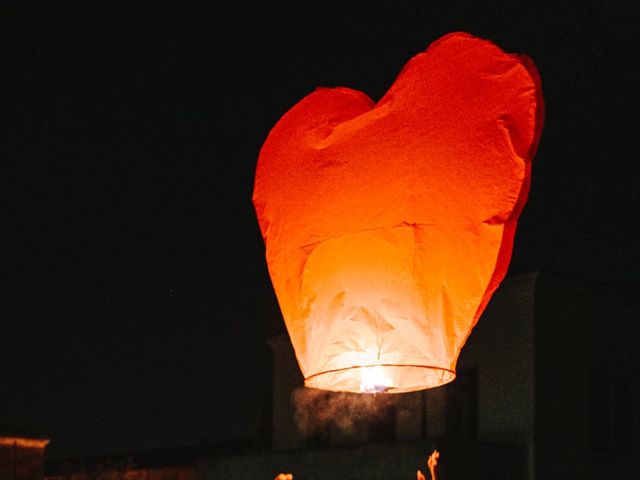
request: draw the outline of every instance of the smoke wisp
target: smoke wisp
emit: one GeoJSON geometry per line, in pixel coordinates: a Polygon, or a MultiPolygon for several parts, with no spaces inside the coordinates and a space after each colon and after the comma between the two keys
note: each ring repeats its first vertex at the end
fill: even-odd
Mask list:
{"type": "Polygon", "coordinates": [[[336,430],[344,435],[351,435],[358,426],[386,420],[394,404],[392,396],[386,395],[363,394],[340,392],[334,392],[304,387],[294,391],[292,398],[295,409],[296,422],[300,431],[307,436],[336,430]]]}

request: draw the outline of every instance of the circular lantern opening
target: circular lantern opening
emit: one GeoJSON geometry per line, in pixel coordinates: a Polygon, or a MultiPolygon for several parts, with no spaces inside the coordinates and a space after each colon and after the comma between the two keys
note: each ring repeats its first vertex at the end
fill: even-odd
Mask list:
{"type": "Polygon", "coordinates": [[[322,372],[313,375],[305,379],[305,386],[313,388],[336,391],[342,391],[358,393],[403,393],[441,386],[454,380],[456,375],[454,371],[430,366],[408,365],[368,365],[366,366],[358,366],[322,372]]]}

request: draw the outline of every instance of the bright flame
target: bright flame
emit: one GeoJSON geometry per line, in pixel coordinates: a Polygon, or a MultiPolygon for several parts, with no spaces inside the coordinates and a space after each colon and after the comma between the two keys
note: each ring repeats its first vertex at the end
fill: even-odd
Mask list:
{"type": "MultiPolygon", "coordinates": [[[[427,464],[430,472],[431,480],[437,480],[436,473],[436,467],[438,462],[439,454],[438,450],[434,450],[432,454],[428,458],[427,464]]],[[[424,476],[419,469],[417,472],[417,480],[425,480],[424,476]]]]}
{"type": "Polygon", "coordinates": [[[361,376],[360,390],[363,392],[372,393],[384,393],[392,387],[392,382],[389,378],[385,376],[382,368],[379,364],[375,366],[363,367],[360,368],[361,376]]]}
{"type": "MultiPolygon", "coordinates": [[[[427,464],[430,472],[431,480],[437,480],[436,473],[436,468],[440,454],[437,450],[434,450],[428,458],[427,464]]],[[[293,480],[293,475],[280,473],[280,474],[276,476],[274,480],[293,480]]],[[[424,475],[419,469],[417,472],[417,480],[426,480],[424,475]]]]}

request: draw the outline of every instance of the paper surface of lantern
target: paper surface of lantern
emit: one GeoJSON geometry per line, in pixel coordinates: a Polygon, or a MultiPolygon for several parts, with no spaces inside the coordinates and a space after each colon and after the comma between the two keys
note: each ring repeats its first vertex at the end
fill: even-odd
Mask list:
{"type": "Polygon", "coordinates": [[[253,199],[265,244],[269,273],[307,386],[331,390],[359,392],[404,392],[439,386],[454,379],[457,356],[495,289],[505,275],[510,258],[517,219],[527,197],[531,162],[542,127],[542,97],[536,69],[528,58],[505,53],[491,42],[460,33],[446,35],[408,62],[388,92],[376,104],[363,93],[345,88],[317,89],[291,108],[272,129],[259,154],[253,199]]]}

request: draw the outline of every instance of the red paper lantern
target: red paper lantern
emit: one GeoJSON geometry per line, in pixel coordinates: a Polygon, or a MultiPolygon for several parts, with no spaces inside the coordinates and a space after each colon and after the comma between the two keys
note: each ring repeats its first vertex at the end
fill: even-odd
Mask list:
{"type": "Polygon", "coordinates": [[[363,93],[345,88],[317,89],[289,110],[273,128],[260,152],[253,199],[264,240],[269,271],[289,333],[307,386],[331,390],[405,392],[439,386],[454,379],[457,356],[496,287],[505,275],[510,258],[517,219],[527,197],[530,180],[530,164],[541,132],[543,103],[537,71],[529,58],[505,53],[490,42],[462,33],[445,35],[406,65],[390,89],[377,104],[363,93]]]}

